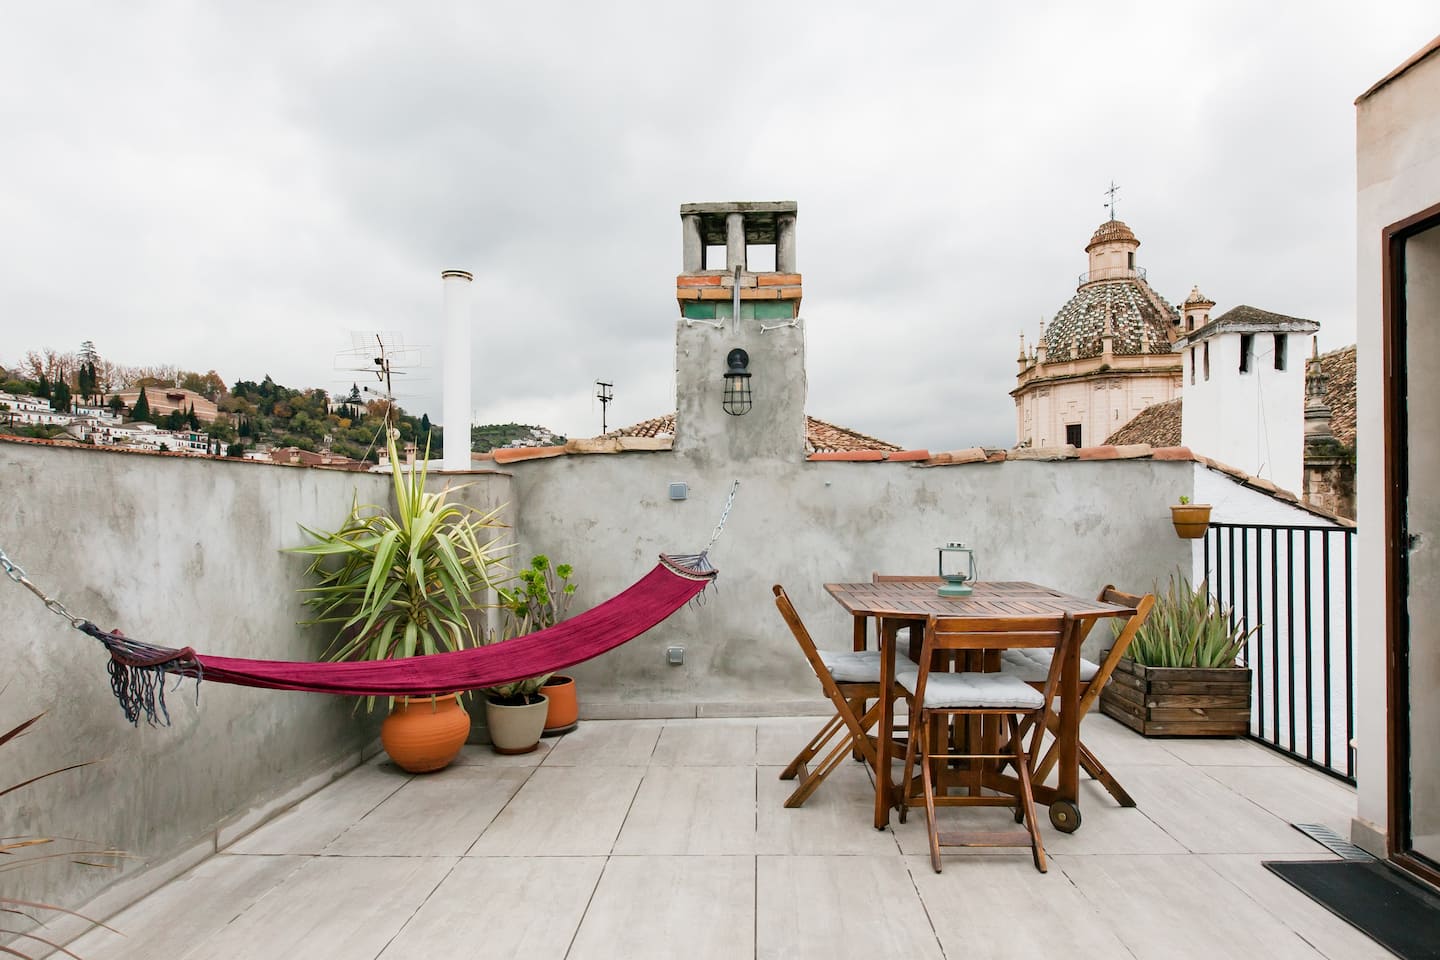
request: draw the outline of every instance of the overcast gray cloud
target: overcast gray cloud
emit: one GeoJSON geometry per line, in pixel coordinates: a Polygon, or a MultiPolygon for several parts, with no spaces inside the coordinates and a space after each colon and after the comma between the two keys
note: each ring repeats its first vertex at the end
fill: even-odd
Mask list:
{"type": "MultiPolygon", "coordinates": [[[[69,351],[88,338],[110,359],[332,388],[349,379],[333,367],[355,331],[400,331],[409,343],[436,346],[442,268],[476,273],[475,411],[480,420],[536,422],[574,436],[599,432],[592,380],[615,381],[612,427],[673,410],[674,277],[680,262],[679,204],[695,200],[796,199],[813,414],[907,446],[1009,445],[1015,439],[1011,398],[1019,331],[1033,334],[1070,297],[1111,178],[1122,185],[1119,213],[1136,231],[1152,285],[1174,302],[1196,283],[1224,309],[1240,302],[1321,321],[1323,348],[1354,342],[1354,97],[1440,31],[1433,0],[1359,6],[1348,3],[925,4],[771,3],[707,4],[34,4],[9,10],[0,43],[0,183],[0,364],[46,346],[69,351]]],[[[433,351],[402,387],[402,404],[439,420],[439,358],[433,351]]]]}

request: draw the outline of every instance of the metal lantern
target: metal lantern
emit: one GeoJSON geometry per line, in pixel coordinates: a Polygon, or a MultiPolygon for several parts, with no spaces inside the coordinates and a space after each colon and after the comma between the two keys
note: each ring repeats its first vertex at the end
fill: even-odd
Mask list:
{"type": "Polygon", "coordinates": [[[963,597],[972,595],[973,589],[970,583],[977,579],[978,571],[973,550],[961,542],[952,541],[938,548],[938,573],[946,582],[937,589],[940,597],[963,597]],[[947,555],[950,555],[950,561],[947,565],[947,555]]]}
{"type": "Polygon", "coordinates": [[[727,369],[724,376],[723,410],[733,416],[741,416],[748,412],[752,405],[752,396],[750,382],[751,375],[748,369],[749,358],[746,351],[737,347],[727,354],[727,369]]]}

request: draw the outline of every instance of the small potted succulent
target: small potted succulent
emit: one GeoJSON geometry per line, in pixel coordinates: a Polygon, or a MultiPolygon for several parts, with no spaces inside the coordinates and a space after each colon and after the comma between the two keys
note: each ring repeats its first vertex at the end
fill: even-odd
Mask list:
{"type": "Polygon", "coordinates": [[[1210,504],[1192,504],[1189,497],[1182,495],[1179,499],[1179,503],[1171,506],[1172,516],[1172,523],[1178,536],[1185,539],[1196,539],[1204,536],[1209,524],[1212,507],[1210,504]]]}
{"type": "MultiPolygon", "coordinates": [[[[566,732],[577,723],[578,710],[574,679],[568,676],[545,674],[480,691],[485,696],[487,724],[494,748],[501,753],[524,753],[535,749],[541,736],[566,732]]],[[[547,555],[537,553],[518,574],[516,586],[498,588],[499,605],[506,613],[504,640],[524,636],[549,627],[564,619],[576,591],[576,585],[569,581],[574,568],[567,564],[552,565],[547,555]]]]}

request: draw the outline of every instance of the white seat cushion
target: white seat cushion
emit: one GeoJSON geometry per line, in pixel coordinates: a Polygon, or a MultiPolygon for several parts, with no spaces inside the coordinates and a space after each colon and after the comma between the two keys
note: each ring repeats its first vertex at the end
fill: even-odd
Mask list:
{"type": "Polygon", "coordinates": [[[837,683],[878,683],[880,679],[881,654],[877,651],[846,651],[842,652],[822,649],[817,649],[820,658],[837,683]]]}
{"type": "MultiPolygon", "coordinates": [[[[1035,709],[1041,708],[1045,702],[1041,693],[1016,676],[1004,673],[959,672],[955,673],[931,672],[928,677],[923,707],[932,709],[969,707],[1035,709]]],[[[918,684],[918,667],[908,667],[898,670],[898,682],[913,695],[918,684]]]]}
{"type": "MultiPolygon", "coordinates": [[[[1053,657],[1053,650],[1044,648],[1011,648],[1001,651],[1001,670],[1003,674],[1015,676],[1026,682],[1046,682],[1053,657]]],[[[1080,679],[1082,683],[1090,681],[1099,670],[1099,664],[1081,657],[1080,666],[1080,679]]]]}

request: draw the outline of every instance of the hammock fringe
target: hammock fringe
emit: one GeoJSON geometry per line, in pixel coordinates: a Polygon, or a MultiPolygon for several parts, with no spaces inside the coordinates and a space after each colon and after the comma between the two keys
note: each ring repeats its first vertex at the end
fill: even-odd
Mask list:
{"type": "Polygon", "coordinates": [[[175,675],[177,679],[192,678],[196,681],[196,703],[199,697],[199,682],[203,676],[203,669],[193,649],[189,647],[178,649],[159,646],[131,639],[118,630],[106,631],[87,621],[78,628],[105,646],[111,658],[107,666],[112,692],[119,703],[126,719],[136,727],[143,716],[149,726],[171,726],[171,721],[166,700],[165,680],[168,675],[175,675]]]}

